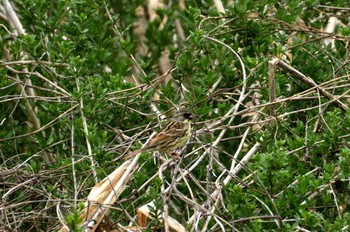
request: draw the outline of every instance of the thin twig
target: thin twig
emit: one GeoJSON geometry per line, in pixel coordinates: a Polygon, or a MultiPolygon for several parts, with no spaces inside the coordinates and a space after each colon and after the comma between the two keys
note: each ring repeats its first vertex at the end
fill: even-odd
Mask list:
{"type": "Polygon", "coordinates": [[[275,64],[280,67],[292,75],[311,87],[318,89],[318,90],[323,96],[327,98],[333,102],[344,111],[348,110],[348,106],[343,103],[334,96],[327,91],[319,85],[315,83],[312,79],[306,76],[299,71],[280,60],[275,64]]]}

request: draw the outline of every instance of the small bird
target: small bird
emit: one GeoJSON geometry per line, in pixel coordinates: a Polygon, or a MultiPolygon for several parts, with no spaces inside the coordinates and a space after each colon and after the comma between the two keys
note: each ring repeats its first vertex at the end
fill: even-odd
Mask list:
{"type": "Polygon", "coordinates": [[[176,149],[186,144],[190,136],[191,132],[191,125],[194,115],[189,111],[186,108],[182,107],[172,116],[167,124],[162,127],[160,131],[146,144],[142,148],[127,154],[122,159],[128,159],[140,153],[144,152],[161,151],[170,154],[176,149]]]}

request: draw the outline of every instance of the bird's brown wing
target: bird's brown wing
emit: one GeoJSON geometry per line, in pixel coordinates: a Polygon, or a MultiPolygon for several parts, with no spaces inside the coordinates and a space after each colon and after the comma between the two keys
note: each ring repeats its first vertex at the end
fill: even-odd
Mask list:
{"type": "Polygon", "coordinates": [[[168,134],[163,132],[160,132],[154,136],[144,147],[135,151],[129,153],[123,157],[124,160],[128,159],[142,152],[144,152],[156,150],[161,150],[161,146],[160,148],[158,148],[164,141],[169,139],[169,135],[168,134]]]}
{"type": "Polygon", "coordinates": [[[183,123],[174,121],[171,121],[165,125],[160,132],[153,137],[144,147],[138,150],[132,152],[126,155],[123,159],[128,159],[142,152],[150,151],[161,150],[165,152],[171,152],[173,149],[174,144],[177,139],[177,138],[182,137],[185,135],[187,129],[184,129],[184,127],[183,123]]]}
{"type": "Polygon", "coordinates": [[[161,150],[163,146],[168,140],[173,138],[174,137],[170,135],[163,132],[161,132],[154,136],[145,147],[147,147],[147,150],[159,149],[161,150]]]}
{"type": "Polygon", "coordinates": [[[178,138],[183,137],[186,132],[186,130],[184,130],[183,124],[179,122],[171,121],[163,127],[163,128],[155,137],[150,140],[148,144],[148,145],[144,147],[148,150],[161,150],[167,152],[171,152],[173,145],[173,144],[178,138]]]}

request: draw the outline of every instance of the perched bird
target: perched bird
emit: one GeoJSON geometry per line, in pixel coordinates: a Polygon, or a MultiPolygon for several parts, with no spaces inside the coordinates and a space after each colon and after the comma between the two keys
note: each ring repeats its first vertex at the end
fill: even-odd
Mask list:
{"type": "Polygon", "coordinates": [[[189,111],[185,108],[181,108],[170,118],[168,123],[162,127],[160,131],[152,138],[140,149],[127,154],[123,159],[128,159],[140,153],[144,152],[161,151],[170,154],[176,149],[186,144],[190,136],[191,132],[191,125],[194,115],[189,111]]]}

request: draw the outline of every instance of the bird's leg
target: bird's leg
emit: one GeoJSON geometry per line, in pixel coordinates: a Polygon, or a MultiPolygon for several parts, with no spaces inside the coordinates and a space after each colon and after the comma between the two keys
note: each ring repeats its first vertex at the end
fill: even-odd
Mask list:
{"type": "Polygon", "coordinates": [[[180,159],[180,154],[175,152],[171,152],[173,153],[170,153],[170,156],[175,159],[180,159]]]}

